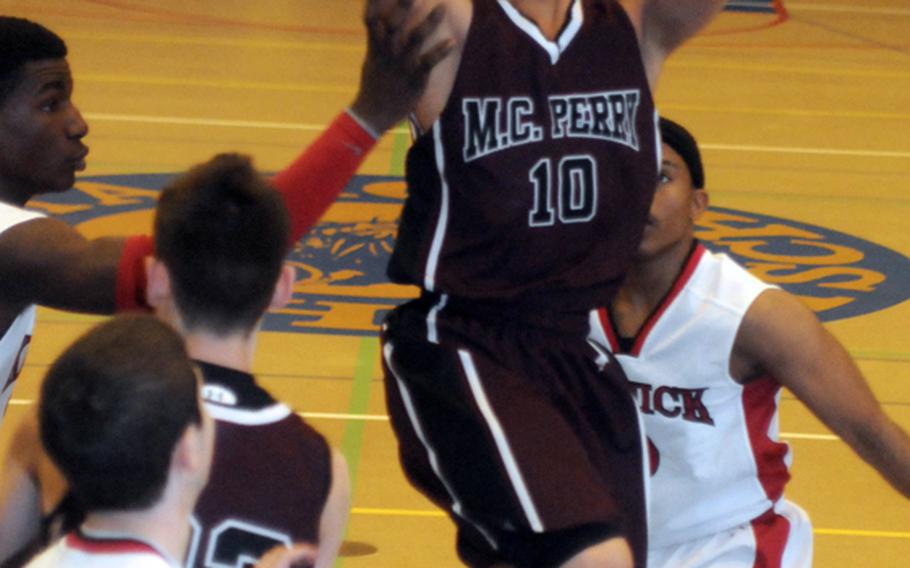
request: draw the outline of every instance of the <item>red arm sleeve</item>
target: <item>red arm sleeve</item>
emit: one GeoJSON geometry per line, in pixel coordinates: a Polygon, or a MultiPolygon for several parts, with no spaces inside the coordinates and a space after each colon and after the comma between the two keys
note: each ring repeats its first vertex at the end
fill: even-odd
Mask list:
{"type": "Polygon", "coordinates": [[[149,235],[136,235],[127,238],[122,251],[118,269],[115,296],[116,307],[117,311],[134,311],[139,310],[146,311],[150,310],[146,298],[146,276],[144,258],[154,255],[154,243],[149,235]]]}
{"type": "Polygon", "coordinates": [[[376,144],[377,139],[347,112],[342,112],[330,125],[292,164],[272,178],[273,185],[282,193],[291,218],[291,242],[296,242],[312,227],[331,205],[358,169],[368,153],[376,144]]]}

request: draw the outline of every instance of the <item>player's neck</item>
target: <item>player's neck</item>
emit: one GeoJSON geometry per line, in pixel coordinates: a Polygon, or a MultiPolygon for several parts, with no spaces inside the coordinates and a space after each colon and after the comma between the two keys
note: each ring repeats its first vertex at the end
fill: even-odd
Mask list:
{"type": "Polygon", "coordinates": [[[118,512],[96,512],[87,515],[82,527],[87,536],[101,538],[115,538],[132,540],[146,544],[162,555],[171,566],[180,566],[179,560],[185,557],[190,535],[189,512],[180,507],[174,507],[160,503],[150,508],[140,511],[118,512]]]}
{"type": "Polygon", "coordinates": [[[184,334],[189,355],[193,359],[245,372],[251,372],[252,368],[256,343],[256,336],[254,332],[247,335],[240,333],[224,336],[218,336],[211,333],[195,331],[184,334]]]}
{"type": "Polygon", "coordinates": [[[568,10],[575,0],[508,0],[512,5],[527,18],[534,22],[538,27],[543,35],[552,41],[557,37],[564,26],[568,15],[568,10]]]}
{"type": "Polygon", "coordinates": [[[24,188],[7,180],[0,179],[0,202],[1,202],[20,207],[24,207],[28,200],[31,198],[32,194],[24,188]]]}
{"type": "Polygon", "coordinates": [[[694,237],[681,240],[669,247],[646,259],[638,259],[630,269],[622,289],[622,297],[629,301],[645,305],[649,311],[654,309],[657,305],[666,295],[674,284],[690,253],[694,241],[694,237]]]}

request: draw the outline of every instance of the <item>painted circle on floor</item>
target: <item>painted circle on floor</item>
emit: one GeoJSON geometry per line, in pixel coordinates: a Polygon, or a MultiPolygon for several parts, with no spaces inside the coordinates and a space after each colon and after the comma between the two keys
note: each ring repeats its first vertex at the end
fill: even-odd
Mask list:
{"type": "MultiPolygon", "coordinates": [[[[318,225],[299,242],[288,259],[298,273],[292,303],[265,316],[264,329],[268,331],[297,332],[374,336],[387,311],[417,294],[416,288],[388,283],[385,270],[394,242],[405,186],[400,177],[382,176],[356,176],[318,225]]],[[[737,210],[711,208],[699,223],[697,236],[712,250],[728,253],[756,276],[796,294],[825,321],[854,317],[888,308],[910,298],[910,259],[894,251],[851,235],[795,221],[737,210]]],[[[28,205],[62,219],[90,237],[151,233],[154,207],[160,190],[174,174],[137,174],[80,178],[72,191],[42,196],[28,205]]]]}

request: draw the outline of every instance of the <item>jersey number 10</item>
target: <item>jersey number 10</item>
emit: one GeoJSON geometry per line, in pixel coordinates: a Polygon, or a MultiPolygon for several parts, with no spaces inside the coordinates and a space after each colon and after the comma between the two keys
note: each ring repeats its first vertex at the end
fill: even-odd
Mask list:
{"type": "Polygon", "coordinates": [[[529,178],[533,185],[534,195],[534,205],[529,214],[529,226],[534,227],[546,227],[555,225],[557,221],[564,224],[588,222],[596,215],[598,193],[597,189],[596,162],[591,155],[571,155],[560,159],[554,173],[553,158],[541,158],[529,172],[529,178]]]}

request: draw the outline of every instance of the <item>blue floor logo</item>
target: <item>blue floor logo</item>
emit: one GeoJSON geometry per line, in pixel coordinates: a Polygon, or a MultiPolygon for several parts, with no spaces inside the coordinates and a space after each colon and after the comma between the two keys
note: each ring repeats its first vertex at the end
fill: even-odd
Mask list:
{"type": "MultiPolygon", "coordinates": [[[[288,259],[298,274],[291,304],[266,315],[265,330],[354,335],[374,335],[386,312],[417,294],[416,288],[390,284],[384,272],[393,246],[405,189],[401,177],[359,176],[353,180],[317,226],[299,242],[288,259]]],[[[823,228],[779,218],[712,207],[700,221],[697,236],[712,250],[726,252],[763,280],[780,286],[798,296],[825,321],[847,318],[887,308],[910,298],[910,259],[868,241],[823,228]]],[[[29,205],[69,222],[90,237],[133,234],[150,231],[157,194],[173,174],[99,176],[79,179],[73,191],[45,196],[29,205]]]]}

